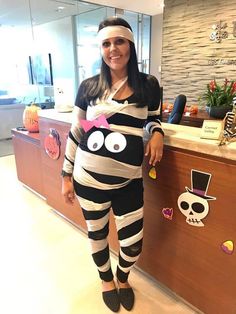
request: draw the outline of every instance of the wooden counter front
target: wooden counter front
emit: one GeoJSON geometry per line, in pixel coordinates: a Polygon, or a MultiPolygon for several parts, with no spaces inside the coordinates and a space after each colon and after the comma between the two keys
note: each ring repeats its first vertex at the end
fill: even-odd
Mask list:
{"type": "Polygon", "coordinates": [[[40,141],[39,133],[30,133],[27,131],[19,131],[13,128],[12,133],[12,138],[15,155],[15,159],[16,163],[18,179],[23,183],[44,197],[44,195],[42,172],[41,154],[40,141]]]}
{"type": "MultiPolygon", "coordinates": [[[[150,167],[145,159],[143,165],[145,210],[144,227],[144,240],[143,251],[137,265],[141,269],[191,304],[206,314],[236,314],[236,260],[235,251],[228,255],[220,248],[223,242],[229,240],[236,241],[236,230],[235,226],[236,216],[235,206],[236,202],[235,184],[236,172],[236,143],[225,147],[218,147],[214,141],[199,139],[200,130],[196,128],[190,128],[164,124],[166,134],[164,154],[162,161],[156,166],[157,176],[156,180],[151,179],[148,174],[150,167]],[[203,219],[204,227],[195,227],[186,223],[186,218],[178,208],[177,201],[179,196],[186,191],[187,186],[191,191],[191,169],[212,174],[206,195],[214,196],[216,200],[209,201],[209,214],[203,219]],[[172,220],[165,218],[162,213],[162,208],[172,208],[174,212],[172,220]]],[[[68,133],[70,126],[69,119],[64,122],[44,117],[40,117],[39,123],[40,129],[40,146],[44,193],[47,203],[67,219],[85,231],[86,227],[78,202],[73,206],[65,205],[61,193],[61,179],[60,175],[68,133]],[[59,133],[61,144],[61,154],[58,160],[50,159],[44,149],[44,139],[48,134],[50,128],[55,128],[59,133]]],[[[118,252],[117,237],[113,218],[111,220],[110,237],[110,246],[113,251],[118,252]]],[[[55,112],[49,111],[52,117],[55,112]]]]}
{"type": "Polygon", "coordinates": [[[79,204],[76,200],[74,205],[67,205],[64,201],[63,197],[61,193],[61,173],[64,156],[66,142],[70,126],[69,124],[59,121],[44,118],[40,118],[39,120],[41,149],[42,169],[43,178],[45,195],[47,203],[51,206],[63,216],[74,224],[85,230],[86,226],[79,204]],[[45,151],[44,144],[45,137],[49,134],[50,127],[57,130],[61,144],[60,151],[61,151],[59,159],[55,160],[50,158],[45,151]]]}
{"type": "MultiPolygon", "coordinates": [[[[64,201],[63,197],[61,193],[61,173],[64,157],[66,142],[71,124],[63,122],[42,117],[41,117],[39,121],[40,131],[41,152],[42,166],[42,170],[44,185],[44,191],[47,203],[51,206],[61,215],[69,221],[81,229],[85,232],[87,232],[86,224],[79,204],[76,199],[74,205],[67,205],[64,201]],[[61,144],[60,150],[61,150],[60,156],[58,160],[54,160],[49,157],[46,153],[44,147],[44,142],[45,138],[49,133],[50,128],[56,129],[59,135],[60,140],[61,144]]],[[[109,238],[110,238],[111,248],[114,252],[118,252],[118,246],[117,235],[115,227],[114,219],[112,217],[110,221],[111,228],[109,238]]]]}
{"type": "Polygon", "coordinates": [[[165,147],[164,156],[160,164],[156,166],[157,174],[157,179],[153,180],[148,175],[150,167],[145,160],[143,169],[145,193],[145,214],[144,237],[144,246],[142,254],[138,262],[139,267],[165,285],[193,305],[207,314],[225,313],[230,314],[236,314],[236,300],[235,296],[236,286],[236,254],[229,255],[222,251],[221,246],[225,240],[236,240],[236,230],[235,226],[236,216],[235,206],[236,202],[235,186],[236,166],[231,164],[212,160],[208,158],[198,157],[186,151],[176,151],[169,147],[165,147]],[[203,220],[205,227],[194,227],[185,222],[186,218],[178,209],[177,200],[181,193],[186,192],[185,187],[191,188],[191,169],[209,173],[212,175],[207,194],[216,197],[216,200],[209,201],[209,213],[203,220]],[[174,213],[172,220],[165,219],[162,213],[162,208],[173,208],[174,213]]]}
{"type": "MultiPolygon", "coordinates": [[[[157,166],[157,179],[153,180],[148,175],[150,167],[145,159],[143,167],[145,206],[144,241],[143,251],[139,260],[137,266],[197,308],[207,314],[224,313],[235,314],[236,304],[234,293],[236,289],[236,263],[235,254],[228,255],[220,249],[223,241],[236,239],[236,230],[235,226],[236,214],[235,210],[236,196],[234,192],[236,169],[235,161],[226,159],[222,162],[206,154],[199,155],[195,150],[179,149],[166,145],[162,161],[157,166]],[[207,194],[217,198],[209,203],[210,211],[204,221],[205,227],[194,227],[186,223],[186,217],[178,210],[177,201],[179,195],[186,191],[185,187],[191,188],[191,169],[209,173],[212,175],[207,194]],[[174,212],[173,219],[168,221],[162,214],[162,208],[173,208],[174,212]]],[[[40,117],[40,136],[42,144],[50,128],[56,128],[60,135],[61,143],[61,156],[57,161],[49,159],[42,145],[42,158],[44,179],[47,202],[71,221],[86,230],[84,220],[77,204],[74,209],[64,204],[61,194],[61,184],[60,173],[63,160],[66,140],[69,129],[69,124],[40,117]]],[[[113,251],[118,252],[117,237],[113,218],[111,219],[110,238],[110,246],[113,251]]],[[[204,141],[199,148],[204,148],[204,141]]],[[[209,151],[215,149],[209,147],[209,151]]]]}

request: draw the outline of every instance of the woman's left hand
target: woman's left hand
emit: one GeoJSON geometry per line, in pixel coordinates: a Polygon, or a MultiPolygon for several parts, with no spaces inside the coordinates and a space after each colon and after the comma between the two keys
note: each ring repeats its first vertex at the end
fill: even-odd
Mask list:
{"type": "Polygon", "coordinates": [[[163,154],[163,146],[164,144],[163,139],[163,135],[159,132],[154,132],[151,137],[146,146],[145,152],[145,156],[148,156],[150,153],[150,157],[149,164],[155,166],[157,162],[160,162],[163,154]]]}

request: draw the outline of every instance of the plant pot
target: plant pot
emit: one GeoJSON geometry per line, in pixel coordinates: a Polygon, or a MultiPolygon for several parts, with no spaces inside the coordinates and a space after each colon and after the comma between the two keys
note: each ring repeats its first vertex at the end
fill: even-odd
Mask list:
{"type": "Polygon", "coordinates": [[[206,110],[208,113],[210,117],[218,119],[223,119],[225,117],[226,113],[232,110],[232,105],[226,105],[224,106],[206,106],[206,110]]]}

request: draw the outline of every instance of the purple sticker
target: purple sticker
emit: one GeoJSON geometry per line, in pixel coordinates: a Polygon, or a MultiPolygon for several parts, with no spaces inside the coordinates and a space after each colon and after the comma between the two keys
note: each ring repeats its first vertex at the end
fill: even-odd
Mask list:
{"type": "Polygon", "coordinates": [[[167,219],[172,220],[173,214],[173,208],[163,208],[162,210],[163,216],[167,219]]]}

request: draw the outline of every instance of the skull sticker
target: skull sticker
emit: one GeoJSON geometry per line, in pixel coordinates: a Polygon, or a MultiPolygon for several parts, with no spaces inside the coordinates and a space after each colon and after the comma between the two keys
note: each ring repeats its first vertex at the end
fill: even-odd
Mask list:
{"type": "Polygon", "coordinates": [[[186,222],[192,226],[203,227],[204,225],[202,219],[206,217],[209,211],[209,205],[208,201],[217,199],[211,196],[206,195],[211,176],[211,174],[198,171],[191,169],[191,183],[192,189],[186,188],[187,192],[182,193],[179,197],[177,202],[179,208],[181,212],[186,218],[186,222]]]}

